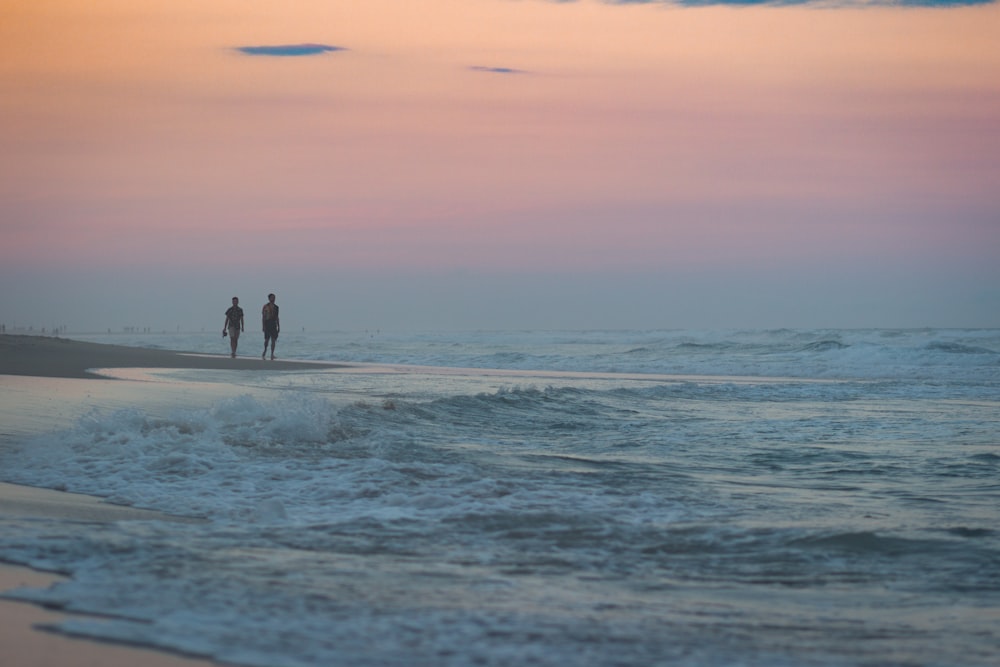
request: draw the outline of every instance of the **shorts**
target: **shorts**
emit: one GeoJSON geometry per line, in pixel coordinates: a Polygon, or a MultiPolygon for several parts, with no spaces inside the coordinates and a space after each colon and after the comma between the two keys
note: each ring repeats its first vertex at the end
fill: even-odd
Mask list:
{"type": "Polygon", "coordinates": [[[277,323],[273,321],[266,321],[264,324],[264,332],[265,340],[271,339],[276,340],[278,337],[278,330],[277,323]]]}
{"type": "Polygon", "coordinates": [[[228,328],[228,335],[233,341],[237,341],[240,335],[241,331],[239,326],[230,325],[228,328]]]}

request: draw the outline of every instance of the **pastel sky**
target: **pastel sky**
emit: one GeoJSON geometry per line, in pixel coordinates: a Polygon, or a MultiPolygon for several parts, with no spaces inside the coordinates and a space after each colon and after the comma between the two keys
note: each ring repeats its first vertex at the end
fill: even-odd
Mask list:
{"type": "Polygon", "coordinates": [[[215,330],[233,294],[253,310],[275,291],[287,326],[315,329],[412,329],[1000,326],[1000,6],[995,2],[796,2],[464,0],[0,0],[0,277],[0,323],[100,331],[128,326],[215,330]]]}

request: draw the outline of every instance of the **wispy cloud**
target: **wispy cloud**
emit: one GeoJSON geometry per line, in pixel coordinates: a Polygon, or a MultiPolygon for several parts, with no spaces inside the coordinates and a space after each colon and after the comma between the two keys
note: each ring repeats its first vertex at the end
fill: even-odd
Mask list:
{"type": "Polygon", "coordinates": [[[318,54],[347,50],[343,47],[322,44],[308,43],[303,44],[283,45],[244,46],[236,48],[236,50],[247,55],[260,56],[273,56],[280,57],[320,55],[318,54]]]}
{"type": "Polygon", "coordinates": [[[469,69],[473,71],[490,73],[501,74],[525,74],[526,71],[513,68],[505,67],[472,66],[469,69]]]}

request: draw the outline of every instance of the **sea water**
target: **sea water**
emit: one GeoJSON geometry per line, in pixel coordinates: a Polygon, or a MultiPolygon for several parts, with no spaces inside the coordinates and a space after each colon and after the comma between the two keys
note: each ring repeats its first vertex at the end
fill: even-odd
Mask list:
{"type": "MultiPolygon", "coordinates": [[[[150,646],[252,666],[691,665],[898,665],[987,666],[1000,661],[1000,330],[778,331],[683,332],[282,333],[280,357],[343,362],[339,368],[292,371],[113,370],[116,381],[83,381],[87,391],[72,388],[79,414],[30,435],[10,430],[0,446],[0,480],[98,495],[118,503],[200,518],[202,522],[136,521],[98,524],[35,518],[0,518],[0,559],[66,573],[71,578],[47,590],[22,589],[7,595],[74,611],[58,628],[65,633],[150,646]]],[[[89,336],[82,339],[222,354],[225,341],[206,334],[89,336]]],[[[249,357],[258,351],[247,337],[240,344],[249,357]]]]}

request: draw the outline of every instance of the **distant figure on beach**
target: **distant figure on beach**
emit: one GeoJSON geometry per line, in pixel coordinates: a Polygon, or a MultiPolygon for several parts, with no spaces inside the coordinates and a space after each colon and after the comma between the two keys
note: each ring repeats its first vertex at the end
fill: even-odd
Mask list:
{"type": "Polygon", "coordinates": [[[280,331],[279,308],[275,302],[275,294],[271,293],[268,296],[268,302],[262,307],[262,326],[264,334],[264,350],[262,354],[262,360],[266,357],[268,346],[270,342],[271,360],[275,360],[274,351],[276,342],[280,331]]]}
{"type": "Polygon", "coordinates": [[[228,334],[230,339],[231,353],[231,357],[235,358],[240,334],[244,329],[244,310],[238,305],[239,301],[237,297],[232,297],[232,305],[225,313],[226,318],[222,334],[224,338],[228,334]]]}

